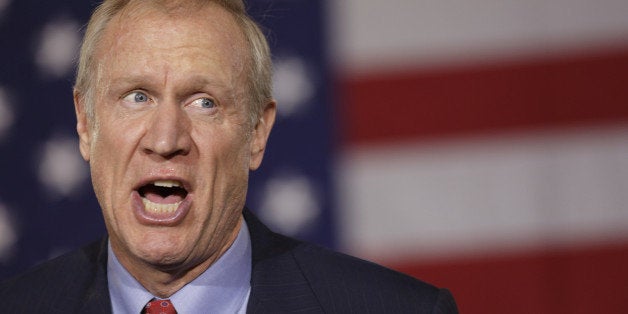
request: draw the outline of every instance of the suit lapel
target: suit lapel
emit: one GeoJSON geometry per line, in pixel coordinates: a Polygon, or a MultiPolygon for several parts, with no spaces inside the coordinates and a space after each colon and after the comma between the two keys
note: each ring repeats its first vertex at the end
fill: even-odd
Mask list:
{"type": "Polygon", "coordinates": [[[82,303],[81,313],[112,313],[111,304],[108,286],[107,275],[106,271],[107,267],[107,247],[108,239],[105,237],[98,248],[98,253],[93,255],[96,256],[96,261],[90,264],[96,267],[93,269],[94,273],[93,280],[87,288],[83,297],[82,303]]]}
{"type": "Polygon", "coordinates": [[[245,208],[244,216],[251,235],[253,259],[253,266],[251,278],[251,292],[247,309],[247,313],[268,313],[289,312],[316,313],[322,312],[319,302],[315,296],[308,281],[307,281],[293,255],[292,250],[300,244],[298,241],[273,233],[256,218],[249,210],[245,208]]]}

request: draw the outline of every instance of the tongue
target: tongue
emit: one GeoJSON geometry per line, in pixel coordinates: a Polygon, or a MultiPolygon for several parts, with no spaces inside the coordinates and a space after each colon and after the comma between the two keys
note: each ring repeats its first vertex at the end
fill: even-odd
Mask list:
{"type": "Polygon", "coordinates": [[[183,197],[179,195],[175,194],[167,195],[168,196],[163,196],[157,193],[151,192],[146,192],[144,196],[145,198],[154,203],[163,204],[173,204],[179,202],[183,200],[183,197]]]}

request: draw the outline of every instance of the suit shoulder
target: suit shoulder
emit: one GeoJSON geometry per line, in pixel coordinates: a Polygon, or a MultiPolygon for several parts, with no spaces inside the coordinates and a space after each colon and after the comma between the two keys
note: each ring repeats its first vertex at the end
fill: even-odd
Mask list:
{"type": "Polygon", "coordinates": [[[85,293],[93,282],[98,268],[98,261],[104,241],[99,241],[77,250],[65,254],[43,263],[26,272],[0,283],[0,297],[10,309],[13,305],[17,309],[35,309],[44,304],[50,306],[71,296],[75,297],[85,293]]]}
{"type": "Polygon", "coordinates": [[[358,312],[367,311],[379,313],[378,308],[383,312],[408,313],[457,313],[456,305],[449,291],[438,288],[430,284],[380,265],[351,256],[307,243],[303,243],[293,250],[293,254],[320,301],[329,305],[331,312],[358,312]]]}
{"type": "Polygon", "coordinates": [[[332,281],[334,277],[347,280],[349,284],[353,284],[359,286],[363,286],[362,283],[377,281],[379,286],[386,285],[392,285],[388,288],[402,287],[423,292],[429,295],[437,292],[439,289],[432,285],[407,275],[372,262],[321,247],[313,244],[303,243],[294,252],[294,256],[299,262],[304,271],[312,271],[317,272],[319,276],[332,276],[332,281]]]}
{"type": "Polygon", "coordinates": [[[80,249],[69,252],[42,263],[23,273],[11,278],[0,284],[3,290],[8,286],[15,288],[19,287],[24,284],[29,285],[31,288],[39,283],[43,284],[49,281],[55,280],[62,282],[89,272],[95,267],[101,245],[100,241],[91,244],[80,249]]]}

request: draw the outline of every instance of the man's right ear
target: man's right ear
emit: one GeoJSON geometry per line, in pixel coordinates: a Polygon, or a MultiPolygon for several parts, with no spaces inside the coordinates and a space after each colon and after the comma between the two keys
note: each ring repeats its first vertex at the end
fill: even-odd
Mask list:
{"type": "Polygon", "coordinates": [[[89,162],[90,158],[90,151],[91,137],[86,110],[84,99],[76,90],[73,93],[74,99],[75,111],[77,119],[77,124],[76,128],[79,136],[79,146],[80,152],[82,156],[85,160],[89,162]]]}

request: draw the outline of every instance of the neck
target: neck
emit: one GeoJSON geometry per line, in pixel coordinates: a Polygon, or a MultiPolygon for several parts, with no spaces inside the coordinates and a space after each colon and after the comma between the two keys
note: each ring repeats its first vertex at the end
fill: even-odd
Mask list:
{"type": "Polygon", "coordinates": [[[221,254],[206,260],[199,264],[189,269],[172,271],[153,265],[146,265],[144,269],[133,271],[123,264],[140,284],[153,295],[160,298],[169,298],[187,284],[195,279],[210,267],[224,252],[221,252],[221,254]]]}
{"type": "Polygon", "coordinates": [[[205,259],[198,261],[185,261],[179,264],[173,265],[160,265],[149,263],[139,258],[134,258],[129,254],[121,253],[121,249],[115,249],[118,247],[112,240],[112,249],[116,257],[122,266],[149,292],[154,296],[161,298],[169,298],[175,293],[202,274],[212,265],[229,249],[236,239],[241,227],[241,221],[225,242],[215,253],[211,254],[205,259]]]}

